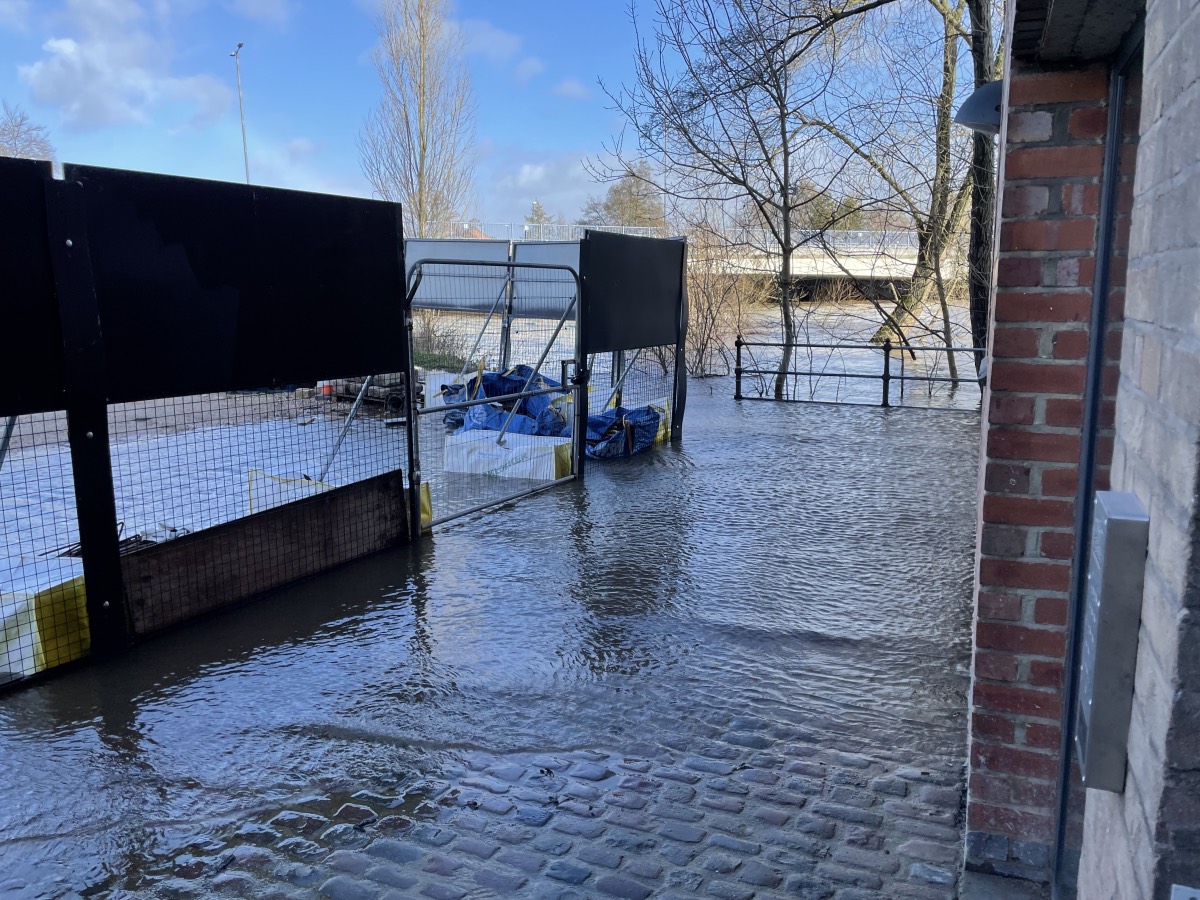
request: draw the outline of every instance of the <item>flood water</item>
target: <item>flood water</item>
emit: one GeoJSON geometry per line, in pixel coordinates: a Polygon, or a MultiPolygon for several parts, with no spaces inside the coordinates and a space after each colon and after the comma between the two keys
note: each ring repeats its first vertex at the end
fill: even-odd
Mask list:
{"type": "Polygon", "coordinates": [[[124,656],[0,697],[0,891],[29,897],[153,892],[158,879],[221,852],[252,824],[314,796],[336,804],[360,790],[408,789],[419,817],[421,792],[472,754],[507,755],[688,745],[738,716],[756,716],[829,745],[910,750],[932,760],[963,758],[979,420],[971,413],[731,401],[732,383],[723,379],[691,382],[683,442],[628,460],[590,465],[586,479],[441,528],[420,546],[355,564],[235,611],[174,631],[124,656]]]}

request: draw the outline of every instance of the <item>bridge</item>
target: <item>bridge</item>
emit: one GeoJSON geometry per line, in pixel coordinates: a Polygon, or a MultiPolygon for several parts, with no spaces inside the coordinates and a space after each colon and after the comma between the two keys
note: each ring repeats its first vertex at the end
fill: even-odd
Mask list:
{"type": "MultiPolygon", "coordinates": [[[[846,278],[880,281],[897,281],[911,278],[917,259],[917,234],[908,232],[864,231],[831,231],[802,231],[796,238],[798,245],[791,253],[791,271],[794,280],[820,280],[846,278]]],[[[777,276],[780,268],[781,254],[771,235],[764,231],[745,231],[727,244],[708,247],[698,243],[689,245],[689,260],[709,260],[719,271],[732,275],[777,276]]]]}
{"type": "MultiPolygon", "coordinates": [[[[881,281],[910,279],[917,260],[917,235],[912,232],[890,231],[806,230],[796,233],[797,248],[792,252],[792,274],[796,280],[850,278],[881,281]]],[[[738,229],[710,245],[694,240],[688,249],[691,261],[710,260],[722,274],[777,277],[780,264],[780,254],[772,236],[765,229],[738,229]]],[[[637,236],[670,237],[677,236],[666,228],[626,226],[463,222],[451,224],[439,238],[485,239],[518,241],[578,241],[587,229],[637,236]]]]}

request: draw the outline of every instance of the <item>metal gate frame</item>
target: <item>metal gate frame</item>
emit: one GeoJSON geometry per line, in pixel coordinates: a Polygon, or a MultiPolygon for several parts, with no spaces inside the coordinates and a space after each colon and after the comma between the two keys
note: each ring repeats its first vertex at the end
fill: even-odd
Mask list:
{"type": "MultiPolygon", "coordinates": [[[[409,457],[409,495],[412,536],[421,536],[437,524],[534,494],[582,477],[585,461],[584,445],[587,431],[589,370],[584,363],[584,318],[581,314],[581,279],[575,268],[564,264],[435,258],[420,258],[409,266],[406,279],[408,288],[404,303],[404,319],[409,352],[407,428],[409,457]],[[574,312],[576,335],[574,358],[561,360],[561,388],[529,390],[533,377],[541,370],[554,340],[550,341],[521,392],[500,397],[491,397],[423,409],[417,406],[416,369],[413,354],[414,331],[413,302],[424,276],[424,265],[473,266],[507,269],[507,280],[511,284],[515,269],[553,270],[569,273],[574,284],[574,294],[556,327],[556,335],[574,312]],[[418,416],[436,414],[501,401],[513,401],[549,393],[565,393],[568,389],[572,394],[574,417],[571,434],[571,452],[572,473],[539,486],[515,492],[439,518],[430,517],[428,523],[422,520],[422,486],[418,416]]],[[[511,307],[505,312],[504,327],[506,332],[511,319],[511,307]]],[[[503,446],[505,430],[498,433],[496,443],[503,446]]]]}

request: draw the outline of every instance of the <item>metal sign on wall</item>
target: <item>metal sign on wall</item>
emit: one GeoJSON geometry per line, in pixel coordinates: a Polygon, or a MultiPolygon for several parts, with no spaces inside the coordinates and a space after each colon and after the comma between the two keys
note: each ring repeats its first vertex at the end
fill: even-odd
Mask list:
{"type": "Polygon", "coordinates": [[[1097,491],[1081,640],[1079,691],[1075,736],[1083,783],[1087,788],[1123,792],[1126,767],[1126,750],[1134,686],[1140,617],[1149,531],[1149,516],[1133,493],[1097,491]]]}

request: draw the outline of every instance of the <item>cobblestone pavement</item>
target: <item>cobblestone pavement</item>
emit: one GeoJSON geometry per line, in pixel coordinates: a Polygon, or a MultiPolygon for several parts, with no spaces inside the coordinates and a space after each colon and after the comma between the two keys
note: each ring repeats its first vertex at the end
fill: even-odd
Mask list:
{"type": "Polygon", "coordinates": [[[978,422],[958,414],[757,404],[736,405],[694,390],[685,445],[594,468],[586,480],[442,529],[417,547],[373,558],[148,642],[128,656],[14,693],[0,708],[0,777],[10,802],[0,805],[0,896],[32,900],[104,898],[553,898],[953,898],[958,887],[978,422]]]}
{"type": "Polygon", "coordinates": [[[622,754],[586,751],[541,755],[472,753],[444,769],[443,778],[311,798],[243,825],[231,838],[232,847],[206,856],[184,855],[175,861],[174,876],[159,885],[158,895],[183,898],[209,894],[269,898],[327,897],[336,900],[421,896],[443,900],[513,895],[540,898],[714,897],[729,900],[778,897],[827,898],[954,898],[960,852],[961,765],[948,761],[925,766],[908,754],[817,748],[798,729],[747,716],[705,727],[708,737],[693,746],[633,745],[622,754]]]}

